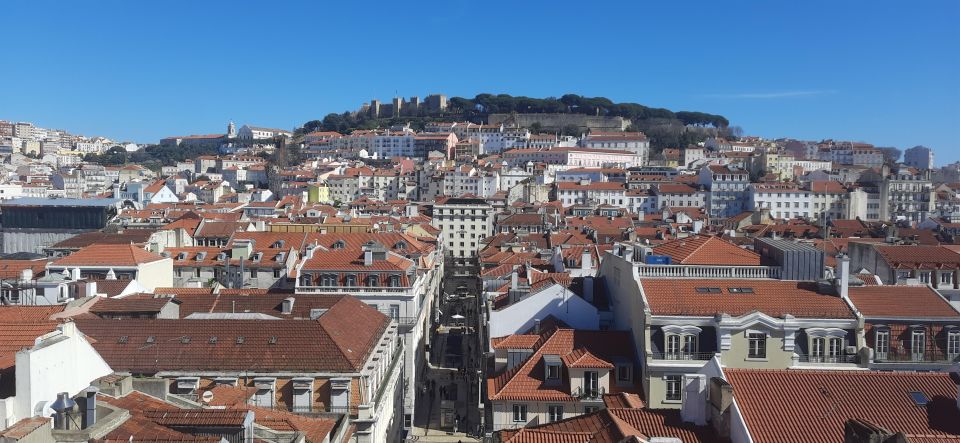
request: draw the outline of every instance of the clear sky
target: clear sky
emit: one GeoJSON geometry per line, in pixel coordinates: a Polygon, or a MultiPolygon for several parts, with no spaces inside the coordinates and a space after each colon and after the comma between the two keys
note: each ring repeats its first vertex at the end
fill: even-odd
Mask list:
{"type": "Polygon", "coordinates": [[[544,97],[573,93],[678,110],[691,110],[722,114],[751,135],[812,139],[835,138],[906,148],[919,144],[935,148],[938,165],[960,159],[960,1],[873,1],[841,0],[696,2],[692,1],[483,1],[447,0],[410,2],[342,1],[76,1],[8,0],[0,2],[2,55],[0,66],[0,119],[20,120],[79,133],[154,143],[164,136],[224,132],[227,121],[288,129],[329,113],[355,109],[369,99],[434,93],[470,97],[483,92],[544,97]]]}

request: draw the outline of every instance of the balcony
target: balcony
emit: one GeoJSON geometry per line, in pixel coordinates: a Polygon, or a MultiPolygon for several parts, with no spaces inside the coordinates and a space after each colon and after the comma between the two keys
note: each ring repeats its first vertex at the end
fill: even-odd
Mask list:
{"type": "Polygon", "coordinates": [[[925,363],[952,364],[960,361],[960,354],[947,354],[939,350],[935,351],[930,351],[919,353],[915,353],[907,351],[898,352],[894,351],[890,352],[874,352],[873,363],[925,363]]]}
{"type": "Polygon", "coordinates": [[[852,355],[829,356],[817,356],[806,354],[796,354],[797,358],[797,362],[806,364],[817,365],[848,364],[854,364],[858,363],[857,355],[851,354],[852,355]]]}
{"type": "Polygon", "coordinates": [[[717,278],[748,279],[767,278],[776,279],[780,278],[781,270],[780,266],[712,266],[696,265],[692,266],[686,265],[655,265],[637,264],[636,266],[639,277],[687,278],[717,278]]]}
{"type": "Polygon", "coordinates": [[[602,396],[606,394],[604,387],[594,388],[586,388],[580,387],[575,390],[572,394],[572,396],[577,398],[581,400],[581,401],[602,400],[602,396]]]}
{"type": "Polygon", "coordinates": [[[647,354],[651,359],[656,360],[683,361],[707,361],[714,357],[717,354],[713,352],[674,352],[670,353],[658,352],[652,352],[647,354]]]}

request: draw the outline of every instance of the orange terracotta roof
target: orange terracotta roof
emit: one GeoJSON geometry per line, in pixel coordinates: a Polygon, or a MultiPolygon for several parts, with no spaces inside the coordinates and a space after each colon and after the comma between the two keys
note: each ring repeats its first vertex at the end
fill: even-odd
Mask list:
{"type": "Polygon", "coordinates": [[[957,387],[948,373],[915,372],[774,370],[734,369],[728,367],[725,371],[726,378],[732,384],[736,403],[754,442],[760,443],[789,442],[844,442],[844,423],[851,418],[862,419],[893,432],[902,432],[913,442],[912,436],[937,439],[935,441],[960,441],[960,426],[956,403],[957,387]],[[919,407],[912,401],[910,392],[922,392],[929,401],[925,407],[919,407]]]}
{"type": "Polygon", "coordinates": [[[93,244],[65,257],[53,262],[52,266],[56,267],[79,266],[107,266],[130,267],[140,264],[163,260],[162,256],[147,251],[134,245],[112,244],[93,244]]]}
{"type": "Polygon", "coordinates": [[[758,311],[773,317],[782,317],[788,314],[798,317],[813,318],[854,318],[854,314],[843,300],[837,296],[817,293],[817,283],[776,280],[695,279],[640,279],[640,285],[653,315],[712,316],[723,313],[733,316],[739,316],[758,311]],[[749,288],[751,292],[730,293],[730,288],[749,288]],[[707,288],[715,288],[720,292],[707,292],[707,288]]]}
{"type": "Polygon", "coordinates": [[[731,243],[714,236],[694,236],[675,240],[653,247],[654,254],[670,256],[673,264],[694,265],[761,266],[761,258],[759,254],[739,247],[731,243]]]}
{"type": "Polygon", "coordinates": [[[853,287],[849,288],[849,296],[856,308],[866,317],[897,318],[915,318],[919,319],[938,318],[952,318],[960,321],[960,313],[955,309],[935,291],[927,286],[873,286],[853,287]]]}

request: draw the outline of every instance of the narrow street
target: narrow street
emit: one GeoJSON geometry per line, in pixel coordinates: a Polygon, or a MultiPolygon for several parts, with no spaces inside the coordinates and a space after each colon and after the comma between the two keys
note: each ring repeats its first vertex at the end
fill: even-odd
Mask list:
{"type": "Polygon", "coordinates": [[[444,281],[443,293],[439,299],[430,334],[429,363],[422,384],[418,387],[417,410],[414,427],[407,441],[466,442],[482,441],[477,437],[481,421],[478,410],[480,382],[480,376],[477,367],[480,347],[477,330],[477,305],[480,294],[477,278],[450,275],[444,281]]]}

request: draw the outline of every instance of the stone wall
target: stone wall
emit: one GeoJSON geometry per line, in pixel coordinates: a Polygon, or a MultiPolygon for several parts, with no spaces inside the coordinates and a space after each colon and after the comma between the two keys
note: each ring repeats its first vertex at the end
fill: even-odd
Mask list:
{"type": "Polygon", "coordinates": [[[581,114],[558,114],[536,113],[534,114],[490,114],[488,120],[490,124],[503,124],[507,126],[518,125],[522,127],[529,127],[535,123],[539,123],[544,130],[560,130],[569,125],[576,126],[585,132],[589,130],[600,131],[624,131],[631,122],[621,117],[593,116],[581,114]]]}

